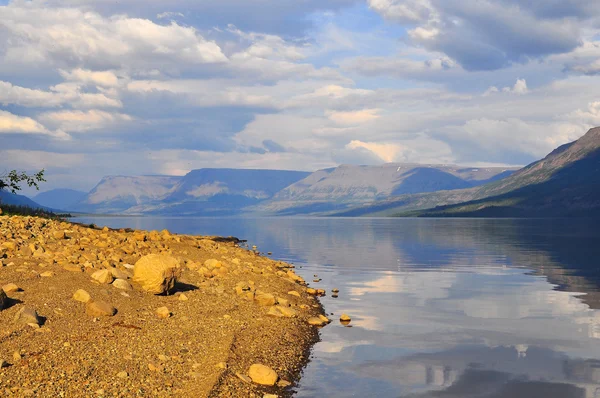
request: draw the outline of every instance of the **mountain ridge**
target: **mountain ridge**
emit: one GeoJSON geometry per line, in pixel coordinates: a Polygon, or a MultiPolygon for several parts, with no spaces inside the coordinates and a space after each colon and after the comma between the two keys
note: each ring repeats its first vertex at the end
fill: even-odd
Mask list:
{"type": "Polygon", "coordinates": [[[371,204],[337,213],[338,216],[390,215],[405,216],[486,216],[494,217],[557,216],[589,215],[599,213],[600,183],[600,128],[593,128],[578,140],[558,147],[545,157],[523,168],[506,178],[475,188],[453,191],[442,191],[429,194],[405,195],[389,200],[371,204]]]}

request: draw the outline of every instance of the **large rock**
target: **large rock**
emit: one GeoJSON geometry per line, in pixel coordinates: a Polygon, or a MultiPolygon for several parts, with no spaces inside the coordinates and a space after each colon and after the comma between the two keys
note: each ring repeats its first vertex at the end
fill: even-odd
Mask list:
{"type": "Polygon", "coordinates": [[[267,366],[260,364],[254,364],[249,367],[248,375],[252,380],[255,383],[263,385],[272,386],[277,382],[278,376],[276,372],[271,368],[267,366]]]}
{"type": "Polygon", "coordinates": [[[160,294],[167,293],[174,288],[177,278],[180,274],[180,265],[178,260],[173,257],[166,255],[151,254],[141,258],[134,266],[134,272],[133,281],[141,286],[144,291],[155,294],[160,294]]]}
{"type": "Polygon", "coordinates": [[[41,325],[41,319],[37,313],[36,310],[30,307],[24,307],[15,315],[15,322],[18,322],[26,324],[41,325]]]}
{"type": "Polygon", "coordinates": [[[4,309],[8,304],[8,298],[4,290],[0,289],[0,310],[4,309]]]}

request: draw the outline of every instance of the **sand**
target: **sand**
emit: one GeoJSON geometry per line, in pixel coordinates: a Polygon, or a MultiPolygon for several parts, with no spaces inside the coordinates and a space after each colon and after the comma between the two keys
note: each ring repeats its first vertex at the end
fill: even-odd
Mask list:
{"type": "Polygon", "coordinates": [[[173,235],[167,232],[99,229],[65,222],[30,217],[0,216],[0,287],[9,284],[5,308],[0,311],[0,359],[6,367],[0,368],[0,395],[8,397],[32,396],[45,397],[261,397],[268,393],[282,397],[291,395],[309,355],[310,347],[318,340],[318,328],[308,324],[308,319],[322,315],[322,309],[314,295],[308,294],[303,280],[294,273],[289,264],[272,260],[240,247],[236,239],[179,235],[173,235]],[[177,259],[180,265],[176,288],[163,296],[146,292],[132,278],[136,261],[149,254],[163,254],[177,259]],[[72,298],[78,289],[86,291],[94,302],[100,302],[116,309],[115,316],[94,316],[86,312],[86,304],[72,298]],[[274,386],[262,386],[246,377],[252,364],[266,365],[277,373],[278,381],[274,386]],[[91,276],[99,270],[107,270],[127,283],[102,284],[91,276]],[[40,326],[14,319],[23,308],[34,309],[40,317],[40,326]],[[162,307],[163,311],[162,317],[155,311],[162,307]]]}

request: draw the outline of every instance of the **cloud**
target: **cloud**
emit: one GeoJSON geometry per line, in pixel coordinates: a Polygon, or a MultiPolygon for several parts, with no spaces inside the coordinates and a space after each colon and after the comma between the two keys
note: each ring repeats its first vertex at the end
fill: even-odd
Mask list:
{"type": "Polygon", "coordinates": [[[327,111],[326,113],[329,119],[340,125],[353,125],[362,124],[379,118],[378,112],[381,110],[378,109],[361,109],[363,110],[349,111],[344,112],[342,111],[327,111]]]}
{"type": "Polygon", "coordinates": [[[19,116],[6,111],[0,110],[0,134],[37,134],[49,136],[56,139],[63,140],[69,140],[71,137],[62,130],[51,131],[35,120],[29,117],[19,116]]]}
{"type": "Polygon", "coordinates": [[[0,132],[5,133],[32,133],[49,134],[48,130],[42,125],[36,121],[28,117],[24,117],[18,116],[8,112],[0,110],[0,132]]]}
{"type": "Polygon", "coordinates": [[[126,122],[132,121],[131,117],[127,115],[118,113],[111,113],[99,110],[92,110],[84,111],[75,110],[71,111],[60,111],[43,113],[38,117],[48,125],[53,125],[63,131],[70,132],[84,132],[90,130],[96,130],[126,122]]]}
{"type": "Polygon", "coordinates": [[[577,2],[564,6],[559,17],[555,15],[557,8],[554,1],[550,7],[536,2],[518,0],[369,0],[370,7],[388,19],[414,25],[408,32],[409,40],[431,51],[442,52],[468,70],[492,70],[506,67],[512,64],[550,55],[570,52],[580,45],[582,38],[581,22],[590,18],[580,10],[584,9],[599,13],[598,7],[587,7],[577,2]]]}
{"type": "Polygon", "coordinates": [[[63,83],[50,87],[49,91],[27,88],[13,85],[9,82],[0,81],[0,104],[5,105],[16,105],[26,107],[53,108],[55,107],[68,106],[75,108],[119,108],[123,106],[118,98],[112,98],[102,93],[92,93],[84,92],[80,85],[73,83],[63,83]]]}
{"type": "Polygon", "coordinates": [[[510,93],[519,95],[523,95],[529,92],[527,85],[526,79],[518,79],[515,84],[511,87],[505,87],[501,90],[494,86],[489,87],[483,95],[484,96],[488,96],[497,93],[501,91],[504,93],[510,93]]]}
{"type": "Polygon", "coordinates": [[[406,78],[426,78],[433,75],[439,75],[461,69],[459,65],[453,60],[446,56],[434,57],[427,60],[415,60],[401,55],[393,57],[358,57],[346,60],[341,63],[342,68],[351,71],[357,72],[367,76],[388,75],[406,78]]]}
{"type": "Polygon", "coordinates": [[[78,68],[68,71],[60,70],[60,74],[65,80],[79,82],[85,84],[90,84],[107,87],[116,87],[119,83],[118,78],[113,71],[92,71],[78,68]]]}
{"type": "Polygon", "coordinates": [[[51,0],[52,4],[61,7],[83,7],[87,9],[92,9],[106,16],[122,14],[134,15],[146,18],[153,18],[158,15],[163,18],[170,18],[181,13],[186,15],[186,21],[208,28],[233,24],[245,30],[256,30],[285,35],[302,35],[311,25],[311,19],[298,17],[321,11],[337,10],[344,7],[360,4],[361,0],[309,0],[297,1],[263,0],[259,3],[251,2],[244,0],[223,0],[217,1],[175,0],[169,1],[167,6],[163,0],[129,0],[125,2],[119,2],[92,0],[51,0]]]}
{"type": "Polygon", "coordinates": [[[362,148],[366,149],[370,151],[376,155],[382,160],[387,163],[394,162],[397,156],[401,151],[402,147],[396,144],[390,144],[367,142],[363,142],[358,140],[354,140],[347,144],[345,149],[353,149],[362,148]]]}
{"type": "MultiPolygon", "coordinates": [[[[41,67],[56,66],[63,68],[85,64],[97,69],[122,69],[145,70],[154,65],[179,70],[181,66],[188,67],[206,64],[227,62],[227,58],[216,43],[206,39],[193,27],[182,26],[172,21],[169,25],[159,25],[148,19],[134,18],[118,15],[108,18],[96,13],[73,8],[57,8],[41,7],[36,3],[19,3],[0,7],[0,12],[3,16],[0,25],[5,40],[1,49],[4,60],[14,64],[33,63],[41,67]]],[[[83,79],[98,84],[114,84],[116,79],[107,72],[93,72],[78,68],[66,74],[67,78],[83,79]]]]}

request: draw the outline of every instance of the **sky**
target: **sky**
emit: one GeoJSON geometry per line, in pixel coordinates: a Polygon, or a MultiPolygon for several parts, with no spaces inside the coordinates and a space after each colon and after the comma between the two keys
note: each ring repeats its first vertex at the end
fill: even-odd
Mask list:
{"type": "Polygon", "coordinates": [[[278,169],[311,171],[343,164],[380,164],[388,162],[449,163],[482,167],[489,165],[524,165],[542,157],[560,145],[581,137],[589,128],[600,125],[600,2],[583,0],[129,0],[0,0],[0,171],[46,169],[47,182],[41,190],[63,187],[90,190],[104,175],[183,175],[193,169],[208,167],[278,169]]]}

